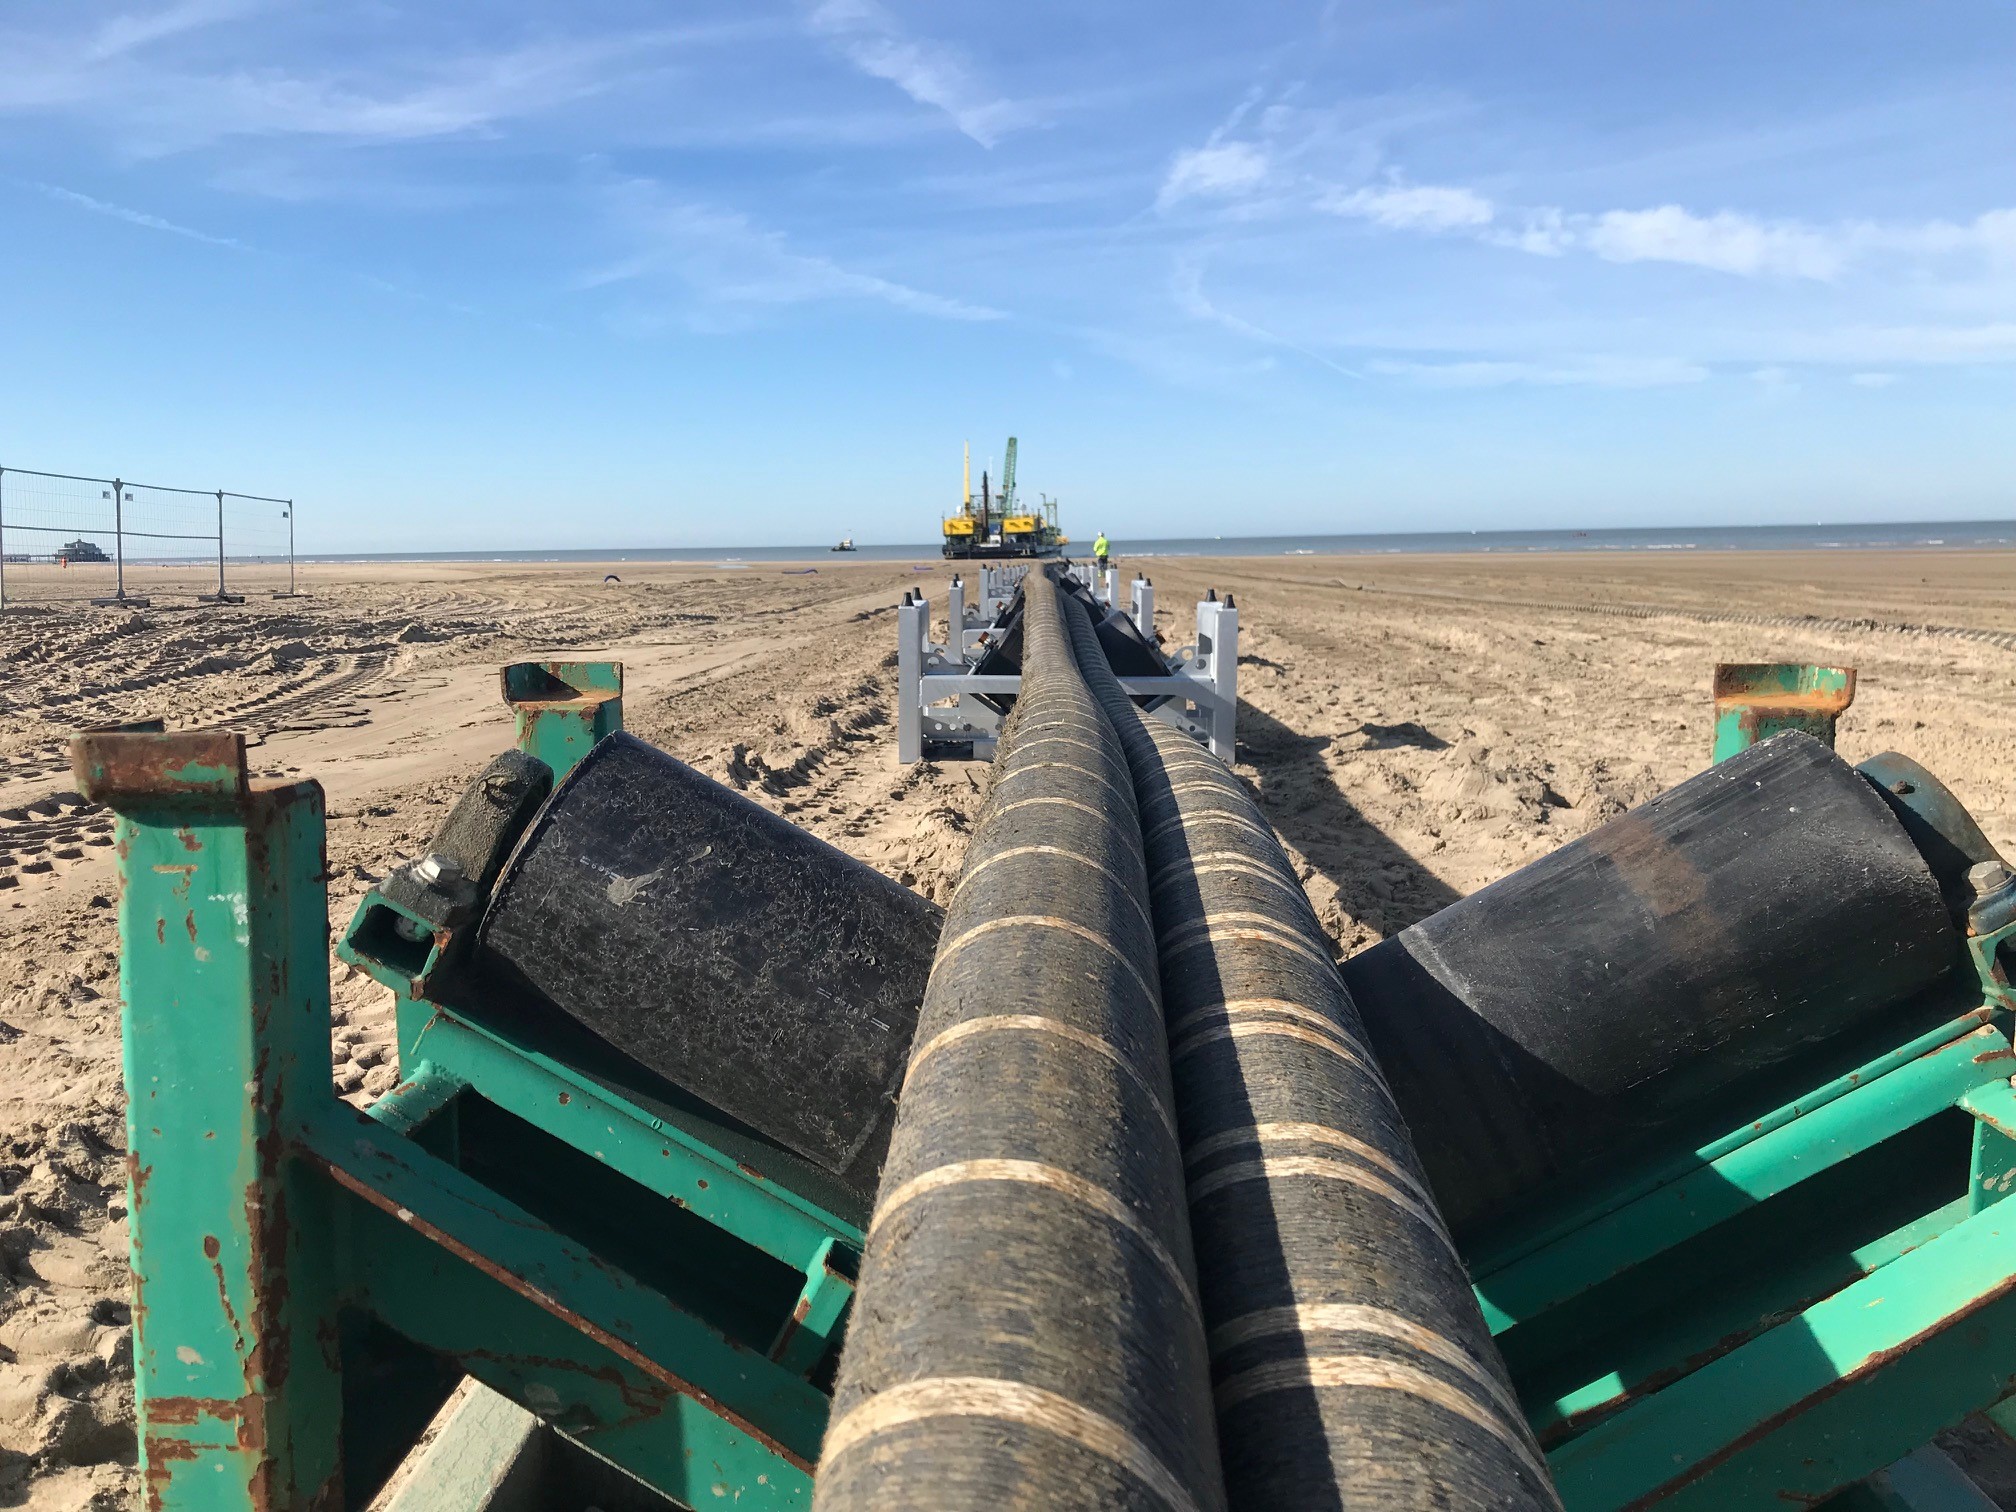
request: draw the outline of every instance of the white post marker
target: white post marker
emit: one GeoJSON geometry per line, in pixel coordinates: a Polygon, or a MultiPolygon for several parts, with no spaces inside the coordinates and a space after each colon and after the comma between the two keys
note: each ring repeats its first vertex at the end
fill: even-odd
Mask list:
{"type": "Polygon", "coordinates": [[[1237,696],[1237,611],[1234,603],[1210,598],[1197,605],[1197,651],[1210,686],[1208,727],[1210,732],[1209,749],[1230,767],[1235,760],[1235,727],[1237,696]]]}
{"type": "Polygon", "coordinates": [[[898,684],[898,731],[899,763],[914,763],[922,758],[922,683],[924,653],[930,610],[928,602],[918,593],[906,591],[906,599],[898,608],[899,644],[898,684]]]}

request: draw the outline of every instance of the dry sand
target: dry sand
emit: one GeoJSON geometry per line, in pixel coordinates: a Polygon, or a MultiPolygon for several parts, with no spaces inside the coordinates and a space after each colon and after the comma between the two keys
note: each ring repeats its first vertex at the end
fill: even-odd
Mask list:
{"type": "MultiPolygon", "coordinates": [[[[501,662],[551,654],[612,656],[627,663],[629,727],[914,887],[943,899],[987,775],[975,764],[897,766],[892,729],[893,605],[906,585],[927,583],[942,608],[945,571],[820,561],[818,574],[622,564],[623,584],[605,588],[600,566],[425,565],[306,570],[307,599],[181,609],[11,611],[0,619],[0,1506],[127,1506],[133,1482],[111,821],[72,792],[63,741],[71,727],[146,714],[246,728],[264,770],[317,777],[329,793],[333,922],[393,860],[413,856],[462,786],[510,738],[494,675],[501,662]]],[[[1892,748],[1919,759],[1953,786],[1997,844],[2016,855],[2016,553],[1927,552],[1166,560],[1149,562],[1169,639],[1188,639],[1190,605],[1208,585],[1236,594],[1242,612],[1240,758],[1342,953],[1352,953],[1703,767],[1710,737],[1709,670],[1716,660],[1809,660],[1858,666],[1862,686],[1838,739],[1850,760],[1892,748]]],[[[334,1074],[344,1094],[366,1101],[393,1083],[390,1010],[376,986],[337,967],[334,1074]]]]}

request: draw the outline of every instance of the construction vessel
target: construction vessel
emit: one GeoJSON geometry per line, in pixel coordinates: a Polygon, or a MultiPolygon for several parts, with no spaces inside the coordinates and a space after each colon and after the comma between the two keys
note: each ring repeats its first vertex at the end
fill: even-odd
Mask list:
{"type": "MultiPolygon", "coordinates": [[[[555,1445],[580,1447],[683,1507],[873,1512],[1403,1512],[1932,1512],[1990,1505],[1930,1440],[1976,1412],[2016,1428],[2015,878],[1950,791],[1899,754],[1848,764],[1831,747],[1854,684],[1846,668],[1719,668],[1714,762],[1694,778],[1339,966],[1286,854],[1229,758],[1234,606],[1209,598],[1186,653],[1150,663],[1149,605],[1035,565],[992,568],[938,654],[999,723],[960,734],[997,750],[959,885],[945,911],[622,731],[620,665],[521,662],[502,676],[518,733],[425,847],[365,895],[336,952],[395,995],[401,1082],[364,1113],[332,1092],[323,793],[313,780],[254,778],[240,734],[133,726],[85,733],[72,749],[81,790],[117,810],[140,1470],[156,1512],[325,1512],[367,1506],[464,1374],[555,1445]]],[[[582,1505],[581,1479],[528,1486],[517,1439],[481,1415],[437,1426],[399,1510],[582,1505]]],[[[909,655],[928,646],[929,608],[912,592],[900,616],[909,655]]]]}
{"type": "Polygon", "coordinates": [[[980,494],[976,497],[971,484],[970,444],[965,451],[961,504],[957,513],[942,520],[943,556],[952,559],[1033,559],[1059,556],[1067,542],[1058,524],[1056,501],[1042,495],[1034,512],[1023,507],[1018,496],[1016,477],[1017,438],[1008,438],[999,489],[992,488],[988,472],[983,470],[980,494]]]}

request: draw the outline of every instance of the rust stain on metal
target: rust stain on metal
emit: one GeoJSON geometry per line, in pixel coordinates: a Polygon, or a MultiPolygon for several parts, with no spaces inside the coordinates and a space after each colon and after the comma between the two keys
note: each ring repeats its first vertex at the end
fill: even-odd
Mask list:
{"type": "Polygon", "coordinates": [[[446,1233],[324,1156],[308,1156],[339,1185],[571,1327],[675,1393],[691,1399],[793,1467],[809,1475],[814,1465],[700,1388],[677,1375],[645,1353],[591,1321],[546,1292],[446,1233]]]}
{"type": "MultiPolygon", "coordinates": [[[[148,1313],[145,1278],[140,1271],[131,1266],[130,1239],[127,1264],[132,1286],[131,1319],[135,1340],[145,1337],[148,1313]]],[[[142,1205],[147,1184],[152,1175],[153,1167],[140,1164],[136,1153],[129,1150],[125,1158],[131,1209],[137,1212],[142,1205]]]]}
{"type": "Polygon", "coordinates": [[[169,1397],[148,1400],[145,1414],[149,1430],[144,1441],[146,1505],[152,1512],[161,1508],[178,1464],[194,1461],[205,1449],[249,1456],[251,1473],[246,1486],[253,1509],[274,1508],[273,1478],[277,1468],[266,1458],[265,1401],[258,1393],[250,1392],[242,1398],[169,1397]],[[192,1427],[204,1421],[236,1424],[230,1445],[195,1443],[186,1438],[163,1435],[150,1431],[157,1426],[192,1427]]]}
{"type": "Polygon", "coordinates": [[[165,1504],[165,1496],[178,1463],[195,1461],[198,1452],[195,1446],[178,1438],[159,1436],[149,1433],[143,1441],[144,1495],[147,1512],[161,1512],[165,1504]]]}
{"type": "Polygon", "coordinates": [[[1837,717],[1852,704],[1856,689],[1856,671],[1852,668],[1817,667],[1818,674],[1841,679],[1839,687],[1780,688],[1760,685],[1751,679],[1774,670],[1745,664],[1717,664],[1713,678],[1713,702],[1718,712],[1739,709],[1739,724],[1746,734],[1755,737],[1766,723],[1789,716],[1837,717]]]}
{"type": "MultiPolygon", "coordinates": [[[[256,1143],[256,1177],[245,1187],[244,1206],[250,1253],[252,1347],[244,1356],[243,1369],[248,1388],[277,1391],[285,1384],[291,1369],[291,1336],[286,1326],[290,1268],[286,1263],[291,1237],[291,1219],[280,1177],[288,1146],[282,1130],[282,1094],[276,1091],[267,1124],[256,1143]]],[[[272,1086],[262,1063],[258,1085],[272,1086]]]]}
{"type": "Polygon", "coordinates": [[[115,802],[121,798],[173,798],[204,794],[240,797],[245,790],[243,733],[235,731],[201,730],[164,735],[158,731],[130,730],[88,731],[71,741],[72,772],[85,796],[97,802],[115,802]]]}
{"type": "Polygon", "coordinates": [[[210,1260],[216,1279],[221,1308],[234,1337],[234,1351],[242,1357],[246,1352],[246,1340],[244,1331],[228,1293],[228,1285],[222,1265],[218,1258],[220,1251],[215,1236],[206,1236],[203,1247],[206,1255],[210,1260]]]}
{"type": "MultiPolygon", "coordinates": [[[[1987,1040],[2006,1054],[2009,1050],[2009,1042],[1992,1025],[1984,1023],[1981,1027],[1946,1041],[1920,1053],[1915,1059],[1921,1061],[1937,1057],[1970,1040],[1987,1040]]],[[[1974,1058],[1977,1063],[1984,1059],[1993,1057],[1996,1051],[1989,1050],[1974,1058]]]]}
{"type": "Polygon", "coordinates": [[[190,1426],[205,1418],[223,1421],[236,1421],[243,1413],[243,1402],[237,1399],[178,1396],[148,1399],[147,1416],[150,1425],[190,1426]]]}

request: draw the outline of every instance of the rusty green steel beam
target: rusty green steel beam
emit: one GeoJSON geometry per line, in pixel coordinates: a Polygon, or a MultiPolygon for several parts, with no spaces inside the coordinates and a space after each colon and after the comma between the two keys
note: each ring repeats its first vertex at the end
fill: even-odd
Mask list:
{"type": "Polygon", "coordinates": [[[538,661],[509,664],[502,671],[502,695],[515,714],[517,746],[551,766],[556,782],[563,779],[597,742],[622,727],[623,668],[620,662],[538,661]]]}
{"type": "Polygon", "coordinates": [[[324,1195],[288,1156],[305,1115],[331,1098],[322,795],[315,783],[254,783],[247,778],[242,735],[101,733],[81,737],[72,753],[81,792],[118,810],[123,1050],[127,1088],[128,1188],[140,1467],[148,1506],[165,1512],[322,1507],[339,1481],[340,1389],[329,1341],[334,1335],[334,1294],[326,1271],[331,1245],[324,1195]]]}
{"type": "Polygon", "coordinates": [[[1804,731],[1832,747],[1839,715],[1851,705],[1855,689],[1854,669],[1783,663],[1779,664],[1718,664],[1714,672],[1713,694],[1716,713],[1711,761],[1719,762],[1777,734],[1793,730],[1804,731]]]}
{"type": "Polygon", "coordinates": [[[1656,1505],[1671,1512],[1710,1512],[1816,1503],[1833,1491],[1875,1473],[1955,1422],[2002,1399],[2016,1355],[2016,1228],[1997,1207],[1976,1215],[1752,1341],[1619,1413],[1549,1455],[1568,1512],[1656,1505]]]}

